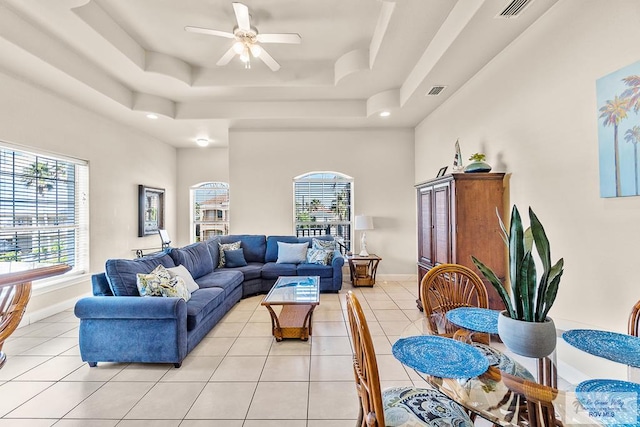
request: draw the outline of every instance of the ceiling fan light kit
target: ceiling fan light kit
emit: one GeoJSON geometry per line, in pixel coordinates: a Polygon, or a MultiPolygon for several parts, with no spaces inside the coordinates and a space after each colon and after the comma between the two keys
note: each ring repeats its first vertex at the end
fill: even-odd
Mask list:
{"type": "Polygon", "coordinates": [[[235,41],[229,50],[215,63],[219,66],[226,66],[237,54],[247,69],[251,68],[251,58],[259,58],[273,71],[280,70],[280,65],[266,51],[259,43],[274,43],[297,44],[301,43],[301,38],[299,34],[295,33],[269,34],[260,34],[256,28],[251,26],[249,11],[247,6],[238,2],[232,3],[236,17],[237,25],[233,28],[233,32],[227,32],[218,30],[189,26],[185,27],[185,31],[233,39],[235,39],[235,41]]]}

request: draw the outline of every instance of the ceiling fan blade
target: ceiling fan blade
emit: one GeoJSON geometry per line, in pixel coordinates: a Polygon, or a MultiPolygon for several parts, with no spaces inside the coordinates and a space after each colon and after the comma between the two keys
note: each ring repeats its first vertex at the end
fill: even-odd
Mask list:
{"type": "Polygon", "coordinates": [[[297,44],[301,44],[301,38],[299,34],[295,33],[285,33],[281,34],[257,34],[257,40],[262,43],[278,43],[297,44]]]}
{"type": "Polygon", "coordinates": [[[238,24],[238,28],[246,32],[251,30],[249,14],[249,11],[247,6],[243,4],[238,2],[232,3],[236,17],[236,19],[238,24]]]}
{"type": "Polygon", "coordinates": [[[260,59],[273,71],[278,71],[280,68],[280,66],[263,48],[258,58],[260,59]]]}
{"type": "Polygon", "coordinates": [[[195,33],[217,36],[228,38],[235,38],[234,34],[227,32],[217,30],[198,27],[189,26],[184,27],[185,31],[195,33]]]}
{"type": "Polygon", "coordinates": [[[218,66],[222,66],[227,65],[236,54],[236,53],[232,46],[218,61],[216,64],[218,66]]]}

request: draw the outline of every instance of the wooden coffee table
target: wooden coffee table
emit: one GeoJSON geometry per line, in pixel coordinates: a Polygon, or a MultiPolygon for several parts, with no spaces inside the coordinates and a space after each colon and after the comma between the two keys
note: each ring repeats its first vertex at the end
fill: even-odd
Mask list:
{"type": "Polygon", "coordinates": [[[277,341],[281,341],[285,338],[297,338],[307,341],[312,332],[312,314],[315,308],[319,303],[319,276],[295,276],[293,277],[279,277],[273,287],[264,299],[261,304],[267,308],[271,316],[272,326],[272,332],[277,341]],[[279,316],[274,310],[273,306],[282,306],[279,316]]]}

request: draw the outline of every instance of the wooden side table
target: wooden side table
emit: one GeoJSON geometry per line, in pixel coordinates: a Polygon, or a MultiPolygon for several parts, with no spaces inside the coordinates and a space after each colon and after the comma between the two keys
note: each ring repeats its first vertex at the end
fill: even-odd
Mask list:
{"type": "Polygon", "coordinates": [[[378,265],[381,259],[381,258],[374,254],[370,254],[369,256],[362,256],[356,255],[346,256],[349,264],[351,282],[355,286],[373,286],[375,283],[375,279],[378,265]]]}

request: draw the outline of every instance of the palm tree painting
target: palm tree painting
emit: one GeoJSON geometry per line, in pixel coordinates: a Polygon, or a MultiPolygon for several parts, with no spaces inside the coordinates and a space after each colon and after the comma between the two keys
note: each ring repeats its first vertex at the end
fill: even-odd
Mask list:
{"type": "Polygon", "coordinates": [[[600,169],[600,197],[617,197],[639,195],[640,184],[638,166],[637,145],[640,140],[640,61],[601,78],[596,81],[598,113],[599,163],[600,169]],[[620,143],[622,136],[628,144],[620,143]]]}

